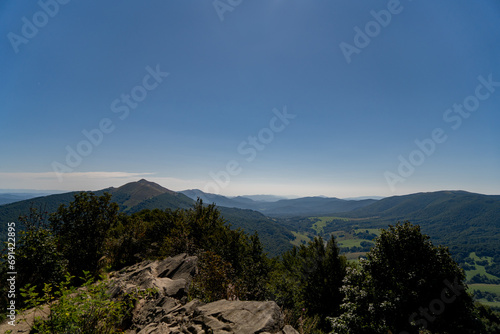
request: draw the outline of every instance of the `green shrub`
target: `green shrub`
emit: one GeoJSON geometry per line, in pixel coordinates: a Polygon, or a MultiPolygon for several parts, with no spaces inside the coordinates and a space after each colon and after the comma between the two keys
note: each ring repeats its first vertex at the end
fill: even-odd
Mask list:
{"type": "Polygon", "coordinates": [[[35,308],[35,316],[31,333],[50,334],[64,333],[85,334],[102,334],[121,333],[121,326],[130,317],[136,301],[141,293],[126,294],[118,300],[112,300],[107,292],[110,283],[105,280],[94,283],[89,272],[85,272],[83,287],[77,288],[71,286],[71,282],[74,277],[68,274],[65,281],[56,286],[56,291],[51,284],[45,284],[42,294],[36,293],[36,286],[28,286],[20,293],[26,299],[29,306],[35,308]],[[49,305],[49,310],[44,316],[42,306],[49,305]]]}

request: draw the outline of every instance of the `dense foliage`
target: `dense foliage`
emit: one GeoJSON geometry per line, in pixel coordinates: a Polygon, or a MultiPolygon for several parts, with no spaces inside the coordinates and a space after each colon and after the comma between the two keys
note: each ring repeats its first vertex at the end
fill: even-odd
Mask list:
{"type": "Polygon", "coordinates": [[[480,326],[475,320],[473,300],[466,292],[465,277],[463,271],[452,259],[446,248],[434,246],[427,236],[421,234],[419,226],[414,226],[408,223],[391,226],[388,231],[384,230],[378,239],[375,246],[367,255],[366,260],[362,261],[359,268],[350,268],[343,289],[346,295],[342,308],[344,313],[332,321],[335,330],[339,333],[385,333],[389,331],[395,333],[419,333],[423,328],[435,333],[473,333],[480,326]]]}
{"type": "Polygon", "coordinates": [[[274,273],[272,284],[277,302],[290,311],[290,317],[295,326],[301,327],[299,319],[306,316],[311,320],[315,318],[319,329],[328,330],[329,326],[326,321],[326,317],[338,315],[340,310],[343,294],[340,290],[345,273],[347,262],[345,257],[339,255],[339,250],[333,237],[325,244],[322,238],[316,238],[306,245],[301,245],[283,254],[282,259],[274,273]]]}

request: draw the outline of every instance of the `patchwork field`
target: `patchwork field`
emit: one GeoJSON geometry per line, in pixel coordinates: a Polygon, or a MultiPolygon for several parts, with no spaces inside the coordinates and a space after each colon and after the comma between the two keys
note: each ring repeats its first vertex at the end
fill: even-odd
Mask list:
{"type": "Polygon", "coordinates": [[[490,265],[494,263],[493,258],[485,256],[481,257],[477,256],[475,252],[471,252],[469,256],[470,261],[466,261],[467,265],[474,269],[466,269],[466,275],[468,280],[472,279],[476,275],[483,275],[492,280],[500,280],[500,278],[490,274],[486,270],[486,265],[490,265]]]}
{"type": "Polygon", "coordinates": [[[469,291],[473,293],[476,297],[476,300],[481,303],[490,307],[500,310],[500,284],[469,284],[469,291]],[[478,295],[478,291],[482,293],[478,295]],[[483,298],[477,298],[481,296],[483,298]]]}
{"type": "Polygon", "coordinates": [[[326,227],[328,223],[335,219],[343,221],[349,221],[349,219],[340,217],[316,217],[312,218],[318,220],[316,222],[312,224],[311,228],[316,231],[317,234],[320,235],[324,233],[324,227],[326,227]]]}
{"type": "Polygon", "coordinates": [[[305,244],[310,241],[311,241],[311,238],[304,233],[301,233],[293,231],[291,233],[293,234],[295,238],[291,243],[295,246],[300,246],[301,244],[305,244]]]}
{"type": "Polygon", "coordinates": [[[380,234],[380,230],[375,228],[363,228],[359,226],[350,224],[359,220],[347,218],[331,216],[321,216],[319,217],[312,217],[307,220],[307,226],[299,231],[292,232],[295,238],[291,243],[296,246],[306,243],[311,240],[316,236],[321,236],[326,240],[333,234],[341,251],[348,259],[357,259],[368,251],[373,245],[374,239],[380,234]],[[332,230],[333,223],[341,223],[342,227],[340,229],[332,230]]]}

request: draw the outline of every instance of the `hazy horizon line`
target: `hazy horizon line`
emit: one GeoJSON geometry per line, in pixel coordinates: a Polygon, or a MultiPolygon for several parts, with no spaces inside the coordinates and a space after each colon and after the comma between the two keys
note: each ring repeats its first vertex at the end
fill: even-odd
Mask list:
{"type": "MultiPolygon", "coordinates": [[[[195,188],[176,190],[166,187],[156,182],[150,181],[147,182],[155,183],[167,189],[180,193],[184,191],[195,190],[208,194],[225,197],[230,199],[238,197],[255,197],[262,196],[277,197],[276,201],[283,199],[294,199],[311,197],[332,198],[336,198],[346,200],[356,200],[373,199],[378,200],[391,197],[399,196],[403,196],[421,193],[446,192],[446,191],[455,192],[464,192],[490,196],[495,196],[500,195],[500,193],[493,194],[477,192],[460,189],[447,189],[411,192],[405,193],[395,194],[387,196],[373,195],[366,195],[342,197],[338,196],[329,196],[321,194],[317,195],[302,195],[304,196],[293,194],[281,195],[269,193],[243,194],[239,195],[219,194],[205,192],[201,189],[195,188]]],[[[13,188],[0,189],[0,194],[31,194],[54,195],[72,192],[87,191],[98,191],[110,188],[120,188],[111,186],[99,189],[83,189],[67,190],[45,189],[13,188]]]]}

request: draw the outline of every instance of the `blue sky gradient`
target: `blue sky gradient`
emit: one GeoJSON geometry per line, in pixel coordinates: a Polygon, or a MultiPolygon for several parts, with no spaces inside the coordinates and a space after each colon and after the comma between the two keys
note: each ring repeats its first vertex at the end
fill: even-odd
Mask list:
{"type": "Polygon", "coordinates": [[[458,189],[489,194],[500,194],[500,4],[493,0],[475,2],[463,0],[373,1],[243,0],[233,7],[226,1],[94,1],[42,0],[38,2],[3,1],[0,5],[0,96],[1,106],[0,143],[0,189],[29,189],[92,190],[145,178],[174,190],[197,188],[227,195],[250,194],[353,196],[374,195],[385,196],[446,189],[458,189]],[[453,112],[453,105],[466,102],[473,111],[453,112]],[[345,43],[358,50],[346,57],[340,43],[345,43]],[[447,140],[437,143],[431,136],[437,128],[447,140]],[[79,144],[81,154],[68,165],[68,149],[78,153],[79,144]],[[415,141],[434,140],[424,151],[415,141]],[[94,144],[82,131],[94,133],[94,144]],[[356,40],[356,26],[364,33],[356,40]],[[290,118],[279,119],[285,109],[290,118]]]}

